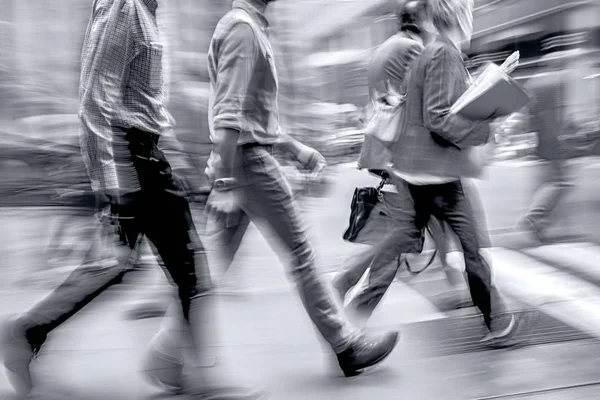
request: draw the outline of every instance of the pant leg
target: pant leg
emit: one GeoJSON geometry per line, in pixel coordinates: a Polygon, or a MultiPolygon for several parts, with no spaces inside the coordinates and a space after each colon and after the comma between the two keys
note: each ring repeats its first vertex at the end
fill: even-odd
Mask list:
{"type": "Polygon", "coordinates": [[[335,278],[335,287],[344,294],[346,293],[358,284],[371,265],[376,254],[377,249],[374,245],[348,259],[338,272],[335,278]]]}
{"type": "MultiPolygon", "coordinates": [[[[395,228],[407,224],[414,224],[415,208],[414,202],[406,182],[396,182],[396,193],[384,193],[384,200],[385,204],[377,204],[371,214],[371,216],[363,229],[371,234],[378,235],[374,239],[374,243],[378,243],[387,236],[380,237],[381,227],[390,225],[395,228]],[[375,215],[381,211],[386,216],[381,216],[375,215]],[[379,226],[379,229],[372,228],[373,225],[379,226]],[[382,218],[387,219],[382,222],[382,218]]],[[[379,246],[375,245],[365,250],[348,261],[342,266],[335,279],[338,290],[348,291],[357,284],[372,264],[375,257],[379,251],[379,246]]],[[[420,242],[411,241],[398,242],[394,249],[398,257],[403,253],[411,252],[422,247],[420,242]]]]}
{"type": "Polygon", "coordinates": [[[447,254],[449,251],[451,238],[447,233],[445,229],[444,223],[440,221],[437,218],[433,217],[429,219],[428,227],[428,231],[435,245],[440,261],[445,268],[447,264],[447,254]]]}
{"type": "Polygon", "coordinates": [[[381,300],[394,279],[398,269],[397,260],[403,250],[413,248],[415,244],[422,240],[423,231],[430,218],[431,212],[431,201],[429,193],[420,187],[401,182],[397,183],[398,192],[408,190],[413,200],[414,212],[405,214],[396,221],[396,228],[372,250],[373,258],[370,267],[371,268],[367,286],[352,300],[348,307],[352,312],[357,314],[362,319],[368,319],[381,300]]]}
{"type": "MultiPolygon", "coordinates": [[[[34,348],[40,348],[50,333],[69,318],[78,312],[109,287],[121,281],[126,273],[132,271],[134,267],[127,261],[132,249],[118,244],[118,238],[114,231],[114,227],[97,221],[96,234],[92,240],[84,261],[67,277],[65,281],[48,295],[23,314],[20,319],[27,333],[28,339],[34,348]],[[107,252],[113,251],[113,247],[117,247],[119,257],[105,264],[107,252]]],[[[138,233],[133,231],[132,236],[138,233]]]]}
{"type": "Polygon", "coordinates": [[[209,265],[214,272],[220,276],[225,275],[229,269],[239,248],[244,237],[250,222],[249,216],[242,212],[239,221],[233,226],[227,227],[209,215],[206,224],[205,237],[207,241],[209,265]]]}
{"type": "Polygon", "coordinates": [[[564,161],[550,161],[544,167],[545,179],[543,183],[534,194],[532,202],[526,216],[535,226],[544,229],[551,223],[549,217],[552,212],[569,191],[573,184],[569,178],[567,166],[564,161]]]}
{"type": "Polygon", "coordinates": [[[127,140],[141,188],[138,210],[136,217],[138,224],[161,259],[168,279],[176,286],[181,313],[181,331],[190,333],[189,347],[195,353],[207,353],[217,339],[215,310],[216,301],[205,251],[196,230],[184,187],[180,179],[172,173],[171,168],[162,151],[159,150],[157,138],[147,133],[133,130],[127,132],[127,140]]]}
{"type": "Polygon", "coordinates": [[[340,352],[352,345],[359,335],[358,331],[345,319],[330,290],[319,276],[316,269],[314,252],[309,243],[293,202],[291,189],[282,172],[278,163],[265,148],[258,147],[242,150],[240,155],[243,160],[242,176],[244,183],[243,194],[245,198],[244,210],[263,232],[267,234],[274,233],[287,250],[290,257],[289,272],[296,285],[306,311],[321,334],[336,352],[340,352]]]}
{"type": "Polygon", "coordinates": [[[493,317],[504,312],[504,305],[497,291],[492,284],[491,268],[479,251],[479,239],[477,235],[472,207],[469,200],[465,195],[461,183],[458,181],[442,185],[437,185],[433,212],[438,218],[446,220],[460,241],[463,251],[470,292],[475,306],[482,312],[486,325],[491,329],[493,317]]]}
{"type": "Polygon", "coordinates": [[[492,247],[491,239],[488,230],[488,225],[484,203],[477,187],[472,179],[463,179],[461,182],[465,195],[471,207],[479,246],[480,249],[488,249],[492,247]]]}

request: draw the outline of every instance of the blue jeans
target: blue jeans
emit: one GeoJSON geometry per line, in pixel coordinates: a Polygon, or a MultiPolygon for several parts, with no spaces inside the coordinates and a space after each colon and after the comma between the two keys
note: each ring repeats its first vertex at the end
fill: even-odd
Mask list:
{"type": "Polygon", "coordinates": [[[540,185],[536,191],[529,209],[525,216],[533,225],[536,229],[546,229],[551,223],[551,214],[573,186],[572,180],[568,177],[568,166],[566,162],[561,160],[551,160],[542,165],[544,176],[540,185]]]}
{"type": "Polygon", "coordinates": [[[209,218],[207,222],[207,235],[216,246],[217,257],[222,264],[222,269],[226,270],[231,264],[251,220],[264,235],[274,235],[284,247],[290,260],[289,272],[296,285],[304,306],[312,321],[323,337],[336,352],[341,352],[354,343],[359,333],[344,317],[329,288],[318,275],[315,264],[315,256],[298,216],[290,187],[278,163],[272,155],[272,148],[267,146],[242,146],[238,150],[235,176],[242,186],[238,189],[243,200],[240,217],[236,226],[227,228],[219,222],[209,218]]]}

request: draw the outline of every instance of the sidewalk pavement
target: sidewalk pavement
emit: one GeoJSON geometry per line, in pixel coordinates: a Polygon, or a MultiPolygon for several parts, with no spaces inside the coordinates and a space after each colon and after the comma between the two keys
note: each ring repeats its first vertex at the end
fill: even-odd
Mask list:
{"type": "MultiPolygon", "coordinates": [[[[600,359],[596,356],[600,350],[599,342],[583,340],[560,344],[526,347],[521,349],[458,353],[436,356],[427,352],[432,337],[446,330],[450,338],[461,320],[444,318],[411,295],[409,290],[400,283],[396,283],[373,319],[370,329],[400,328],[403,334],[399,347],[382,366],[362,376],[350,379],[343,378],[335,368],[332,356],[325,353],[297,297],[291,292],[223,298],[220,315],[221,334],[219,343],[224,359],[230,362],[232,380],[245,379],[268,388],[274,400],[322,400],[395,399],[459,400],[482,399],[531,391],[527,399],[539,398],[541,390],[553,389],[543,399],[598,398],[600,387],[592,385],[568,390],[555,390],[597,381],[600,359]],[[572,397],[583,392],[589,392],[587,397],[572,397]],[[432,328],[439,332],[431,336],[432,328]]],[[[129,321],[123,320],[118,303],[128,301],[127,293],[112,290],[105,293],[95,302],[51,335],[47,344],[33,364],[33,372],[43,399],[96,400],[111,398],[117,400],[170,399],[144,382],[139,372],[140,356],[153,334],[157,331],[160,319],[129,321]]],[[[24,309],[44,292],[0,292],[3,313],[24,309]]],[[[8,382],[0,373],[0,399],[13,400],[8,382]]]]}
{"type": "MultiPolygon", "coordinates": [[[[331,357],[326,356],[277,257],[267,247],[266,241],[251,227],[230,272],[230,279],[244,296],[224,298],[221,317],[223,351],[234,367],[233,377],[245,376],[270,388],[275,400],[316,399],[481,399],[492,396],[595,382],[600,365],[597,355],[600,347],[596,342],[584,340],[505,351],[471,352],[432,357],[425,349],[433,347],[431,330],[448,333],[451,341],[471,340],[455,333],[462,320],[441,313],[410,287],[400,282],[395,283],[371,322],[372,328],[401,327],[403,337],[397,350],[386,363],[371,374],[347,380],[330,374],[331,357]]],[[[140,293],[122,285],[105,293],[95,302],[55,332],[35,363],[34,371],[42,383],[43,399],[165,399],[143,382],[138,372],[138,362],[141,353],[159,325],[159,319],[126,321],[119,304],[127,304],[140,293]]],[[[15,273],[25,276],[44,264],[42,245],[53,210],[4,210],[1,216],[5,229],[3,270],[5,278],[0,296],[0,315],[23,310],[44,295],[43,291],[17,289],[13,286],[15,273]]],[[[354,187],[377,183],[364,172],[338,168],[335,185],[328,197],[310,199],[303,204],[304,214],[319,261],[319,269],[324,275],[336,270],[344,258],[352,256],[361,247],[343,242],[341,235],[347,224],[350,200],[354,187]]],[[[523,181],[503,171],[504,179],[495,178],[501,188],[489,186],[481,189],[493,230],[511,224],[524,203],[511,185],[523,181]]],[[[581,189],[589,202],[596,200],[594,181],[586,180],[581,189]]],[[[9,385],[0,375],[0,399],[11,400],[9,385]]],[[[546,398],[564,398],[565,392],[555,390],[545,394],[546,398]]],[[[594,385],[575,390],[590,391],[600,397],[600,389],[594,385]]],[[[566,398],[573,398],[574,389],[570,389],[566,398]]],[[[539,398],[539,392],[523,398],[539,398]]]]}

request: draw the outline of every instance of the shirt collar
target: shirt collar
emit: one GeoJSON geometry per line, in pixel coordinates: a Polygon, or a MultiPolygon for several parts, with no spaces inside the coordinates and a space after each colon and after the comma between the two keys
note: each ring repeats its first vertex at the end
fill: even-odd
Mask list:
{"type": "Polygon", "coordinates": [[[149,10],[150,11],[153,13],[155,13],[157,9],[158,5],[158,0],[143,0],[143,2],[149,10]]]}
{"type": "Polygon", "coordinates": [[[462,53],[458,45],[455,43],[449,38],[445,36],[441,35],[437,35],[437,36],[436,40],[447,44],[451,46],[453,48],[462,53]]]}
{"type": "Polygon", "coordinates": [[[249,13],[252,17],[256,19],[263,28],[268,28],[269,24],[267,19],[264,14],[266,9],[266,3],[261,0],[233,0],[233,8],[238,8],[243,10],[249,13]]]}

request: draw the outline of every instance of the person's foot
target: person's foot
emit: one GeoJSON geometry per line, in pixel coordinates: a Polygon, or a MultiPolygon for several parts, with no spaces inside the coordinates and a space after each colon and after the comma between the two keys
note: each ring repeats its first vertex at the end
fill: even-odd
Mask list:
{"type": "Polygon", "coordinates": [[[519,231],[524,231],[531,235],[538,242],[543,243],[546,241],[546,237],[543,231],[543,229],[530,218],[526,216],[520,219],[517,223],[515,229],[519,231]]]}
{"type": "Polygon", "coordinates": [[[185,395],[185,399],[204,400],[263,400],[268,398],[269,396],[267,392],[256,389],[230,385],[231,386],[224,386],[218,387],[215,385],[211,385],[200,389],[196,389],[185,395]]]}
{"type": "Polygon", "coordinates": [[[497,327],[493,327],[484,337],[480,342],[485,345],[495,349],[507,348],[516,346],[520,343],[518,340],[524,324],[524,319],[513,314],[504,319],[505,323],[497,327]]]}
{"type": "Polygon", "coordinates": [[[338,354],[337,355],[339,365],[346,377],[356,376],[361,373],[364,369],[377,365],[386,359],[391,353],[398,342],[399,336],[399,332],[389,332],[379,338],[372,338],[364,337],[359,341],[348,349],[338,354]]]}
{"type": "Polygon", "coordinates": [[[6,370],[6,374],[8,379],[19,396],[25,397],[31,390],[33,386],[30,370],[30,362],[35,358],[36,353],[29,342],[23,329],[20,327],[16,318],[11,318],[3,323],[0,329],[0,355],[6,370]]]}
{"type": "Polygon", "coordinates": [[[161,317],[165,315],[167,307],[164,300],[163,301],[157,300],[139,300],[131,303],[129,307],[126,311],[126,317],[131,320],[136,320],[140,319],[153,318],[161,317]]]}
{"type": "Polygon", "coordinates": [[[165,392],[171,394],[179,394],[183,392],[183,361],[162,354],[152,347],[149,347],[142,362],[142,373],[145,379],[150,383],[165,392]]]}
{"type": "Polygon", "coordinates": [[[266,391],[253,387],[240,384],[239,383],[233,384],[230,378],[225,378],[232,374],[223,372],[220,367],[216,367],[204,367],[192,368],[185,380],[184,392],[186,399],[211,400],[262,400],[268,398],[268,394],[266,391]]]}
{"type": "Polygon", "coordinates": [[[451,289],[451,290],[437,294],[432,296],[431,301],[439,308],[443,311],[447,311],[456,310],[467,308],[474,307],[473,302],[469,294],[468,290],[462,289],[451,289]]]}

